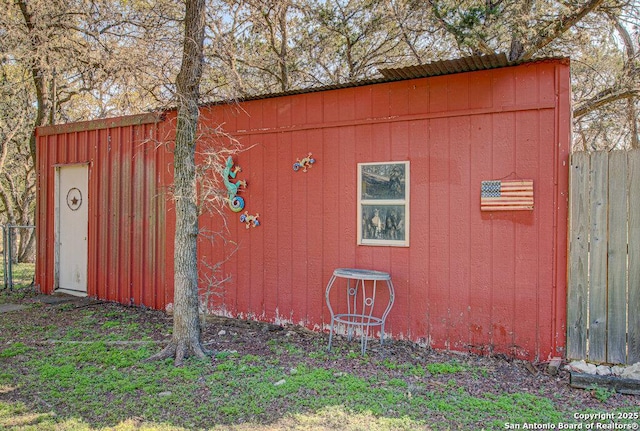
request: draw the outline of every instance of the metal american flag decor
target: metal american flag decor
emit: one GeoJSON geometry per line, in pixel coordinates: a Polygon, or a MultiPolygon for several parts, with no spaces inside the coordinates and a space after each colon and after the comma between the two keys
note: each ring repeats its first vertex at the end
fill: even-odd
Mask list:
{"type": "Polygon", "coordinates": [[[481,186],[481,210],[485,211],[533,210],[534,205],[533,194],[533,180],[493,180],[491,181],[482,181],[481,186]]]}

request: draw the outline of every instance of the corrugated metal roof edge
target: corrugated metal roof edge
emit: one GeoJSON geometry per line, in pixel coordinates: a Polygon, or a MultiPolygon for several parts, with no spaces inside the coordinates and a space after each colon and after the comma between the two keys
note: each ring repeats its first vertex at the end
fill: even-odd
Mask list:
{"type": "Polygon", "coordinates": [[[158,123],[164,121],[165,115],[165,111],[160,111],[156,112],[152,112],[100,119],[91,120],[36,127],[37,136],[45,136],[63,133],[69,133],[80,132],[90,130],[98,130],[110,128],[121,127],[154,123],[158,123]]]}
{"type": "MultiPolygon", "coordinates": [[[[567,57],[549,57],[509,62],[505,54],[462,57],[458,59],[437,61],[425,64],[412,65],[395,68],[379,69],[382,77],[336,84],[290,90],[282,92],[262,94],[234,99],[229,99],[203,103],[200,107],[214,106],[295,95],[358,87],[383,83],[484,70],[553,61],[568,65],[571,60],[567,57]]],[[[109,118],[84,121],[48,126],[37,127],[37,135],[41,136],[90,130],[96,130],[114,127],[119,127],[160,122],[164,120],[165,113],[177,109],[172,107],[160,111],[109,118]]]]}
{"type": "Polygon", "coordinates": [[[444,60],[436,62],[393,68],[379,69],[380,73],[385,77],[389,79],[412,79],[484,70],[544,62],[553,61],[569,63],[569,59],[565,57],[550,57],[526,60],[509,61],[505,53],[500,54],[479,56],[470,56],[449,60],[444,60]]]}
{"type": "Polygon", "coordinates": [[[563,64],[569,64],[570,60],[568,57],[547,57],[509,62],[505,54],[494,54],[496,55],[470,56],[452,60],[443,60],[426,64],[394,68],[378,69],[383,76],[379,78],[373,78],[345,83],[335,84],[263,94],[232,99],[208,102],[200,105],[203,107],[229,104],[294,95],[357,87],[404,80],[415,79],[485,70],[546,62],[559,62],[563,64]]]}

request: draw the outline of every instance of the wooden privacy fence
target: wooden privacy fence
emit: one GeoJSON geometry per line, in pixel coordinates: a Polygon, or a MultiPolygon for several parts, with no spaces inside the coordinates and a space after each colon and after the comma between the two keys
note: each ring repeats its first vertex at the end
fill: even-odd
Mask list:
{"type": "Polygon", "coordinates": [[[585,153],[581,152],[572,154],[570,176],[569,252],[569,281],[567,327],[567,358],[619,364],[640,362],[640,150],[585,153]]]}

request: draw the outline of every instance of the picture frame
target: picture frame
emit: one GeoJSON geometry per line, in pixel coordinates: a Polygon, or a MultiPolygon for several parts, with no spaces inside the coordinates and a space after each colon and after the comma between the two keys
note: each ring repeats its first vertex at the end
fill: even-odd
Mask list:
{"type": "Polygon", "coordinates": [[[359,245],[387,246],[409,246],[409,191],[410,165],[408,161],[388,162],[358,163],[358,201],[357,205],[358,229],[357,233],[359,245]]]}

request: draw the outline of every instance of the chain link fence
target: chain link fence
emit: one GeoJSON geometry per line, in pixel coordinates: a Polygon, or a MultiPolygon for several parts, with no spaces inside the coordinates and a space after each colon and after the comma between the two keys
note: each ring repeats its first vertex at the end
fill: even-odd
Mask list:
{"type": "Polygon", "coordinates": [[[1,268],[3,284],[3,289],[14,290],[23,290],[32,288],[34,285],[35,271],[35,226],[2,225],[2,249],[0,252],[2,256],[2,266],[1,268]]]}

